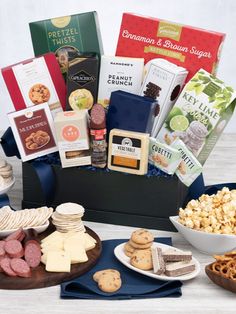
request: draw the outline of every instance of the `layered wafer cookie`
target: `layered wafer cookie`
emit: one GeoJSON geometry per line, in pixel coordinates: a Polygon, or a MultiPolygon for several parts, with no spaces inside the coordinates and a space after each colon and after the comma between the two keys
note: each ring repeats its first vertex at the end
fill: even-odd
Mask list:
{"type": "Polygon", "coordinates": [[[187,262],[180,261],[182,262],[175,262],[167,264],[166,263],[166,268],[165,272],[166,276],[175,277],[187,274],[195,270],[195,263],[192,261],[185,263],[187,262]]]}
{"type": "Polygon", "coordinates": [[[183,261],[187,262],[192,260],[192,255],[191,251],[180,251],[172,249],[171,249],[163,252],[163,257],[165,262],[174,262],[183,261]]]}
{"type": "Polygon", "coordinates": [[[165,271],[165,262],[163,258],[162,251],[162,249],[157,247],[153,247],[155,248],[151,248],[152,259],[153,265],[153,272],[158,275],[160,275],[164,273],[165,271]]]}

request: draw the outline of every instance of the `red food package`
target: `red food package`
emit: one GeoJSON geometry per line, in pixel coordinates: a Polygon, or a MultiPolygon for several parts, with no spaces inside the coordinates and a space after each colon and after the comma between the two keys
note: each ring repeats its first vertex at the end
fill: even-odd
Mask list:
{"type": "Polygon", "coordinates": [[[187,81],[201,68],[202,68],[211,73],[215,74],[220,55],[222,44],[226,35],[218,32],[209,31],[189,26],[173,23],[155,18],[147,17],[129,13],[124,13],[121,24],[119,37],[115,56],[137,57],[145,59],[145,63],[154,58],[163,58],[179,66],[186,68],[189,72],[187,77],[187,81]]]}
{"type": "Polygon", "coordinates": [[[54,116],[58,111],[62,111],[62,108],[65,109],[66,99],[66,86],[56,58],[53,53],[48,53],[39,57],[26,60],[16,64],[3,68],[2,73],[4,79],[16,111],[44,103],[48,103],[50,109],[53,115],[54,116]]]}

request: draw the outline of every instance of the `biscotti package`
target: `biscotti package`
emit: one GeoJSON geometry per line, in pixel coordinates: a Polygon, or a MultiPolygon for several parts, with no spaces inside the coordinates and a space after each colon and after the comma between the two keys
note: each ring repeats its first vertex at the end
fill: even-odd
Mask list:
{"type": "Polygon", "coordinates": [[[11,126],[18,149],[21,156],[22,161],[26,161],[34,159],[38,157],[58,151],[55,138],[55,133],[53,119],[49,108],[47,103],[46,103],[11,113],[8,114],[9,121],[11,126]]]}
{"type": "Polygon", "coordinates": [[[155,117],[159,110],[158,102],[150,98],[137,95],[123,91],[118,90],[111,93],[111,99],[110,104],[108,109],[107,120],[107,126],[108,134],[113,128],[117,128],[130,131],[141,132],[150,134],[152,130],[155,117]]]}
{"type": "Polygon", "coordinates": [[[159,101],[158,102],[160,107],[160,113],[155,119],[152,132],[152,136],[155,137],[164,122],[167,115],[174,104],[182,88],[186,78],[188,71],[184,68],[176,65],[164,59],[160,58],[156,58],[148,62],[145,66],[145,75],[141,89],[140,95],[149,97],[159,101]]]}
{"type": "Polygon", "coordinates": [[[149,135],[144,133],[136,132],[125,131],[125,130],[114,129],[110,131],[109,140],[108,166],[108,168],[112,170],[134,174],[139,175],[143,175],[147,173],[148,165],[148,155],[149,139],[149,135]]]}
{"type": "Polygon", "coordinates": [[[121,24],[119,37],[116,50],[116,56],[137,57],[141,57],[145,58],[145,63],[154,58],[163,58],[182,67],[186,68],[189,72],[187,78],[187,82],[201,67],[211,73],[216,73],[216,69],[220,58],[220,54],[225,34],[217,32],[205,30],[191,26],[183,25],[155,18],[128,13],[124,13],[121,24]]]}
{"type": "Polygon", "coordinates": [[[1,71],[16,111],[44,103],[48,103],[50,109],[53,115],[65,108],[66,94],[66,88],[65,83],[56,59],[54,53],[48,53],[40,57],[27,60],[21,62],[4,68],[1,71]]]}
{"type": "Polygon", "coordinates": [[[180,163],[182,159],[181,158],[181,153],[176,149],[166,144],[158,142],[155,138],[150,137],[149,142],[149,163],[160,169],[164,172],[170,174],[174,174],[180,163]]]}
{"type": "Polygon", "coordinates": [[[59,152],[61,163],[63,168],[70,167],[80,166],[85,165],[91,165],[91,155],[89,142],[88,129],[88,111],[84,109],[79,111],[71,111],[61,112],[57,114],[54,121],[55,123],[56,135],[59,152]]]}
{"type": "Polygon", "coordinates": [[[103,54],[103,48],[100,31],[97,13],[95,12],[87,12],[83,13],[60,17],[40,21],[32,22],[29,24],[31,35],[35,56],[38,56],[47,52],[54,52],[59,63],[62,73],[66,73],[68,65],[68,51],[76,52],[93,52],[99,55],[103,54]]]}
{"type": "Polygon", "coordinates": [[[202,172],[202,166],[195,157],[186,146],[179,138],[175,138],[177,139],[171,144],[171,147],[179,151],[181,155],[181,161],[178,167],[175,172],[175,173],[178,177],[186,186],[190,186],[202,172]]]}
{"type": "Polygon", "coordinates": [[[93,105],[97,100],[98,79],[99,71],[99,60],[97,54],[91,53],[83,54],[73,53],[69,53],[69,62],[67,78],[67,98],[66,96],[67,107],[66,105],[67,110],[72,110],[91,109],[93,105]]]}
{"type": "Polygon", "coordinates": [[[202,69],[201,68],[185,86],[172,109],[168,115],[160,131],[157,136],[157,139],[170,145],[177,137],[181,139],[187,147],[197,158],[199,162],[203,165],[211,152],[220,136],[233,114],[236,102],[236,93],[232,87],[228,86],[221,80],[202,69]]]}
{"type": "Polygon", "coordinates": [[[98,99],[98,103],[102,104],[104,107],[108,107],[110,100],[111,92],[118,90],[126,91],[135,94],[139,94],[143,77],[144,59],[142,58],[127,58],[111,56],[107,56],[103,55],[101,58],[101,63],[99,79],[98,99]]]}

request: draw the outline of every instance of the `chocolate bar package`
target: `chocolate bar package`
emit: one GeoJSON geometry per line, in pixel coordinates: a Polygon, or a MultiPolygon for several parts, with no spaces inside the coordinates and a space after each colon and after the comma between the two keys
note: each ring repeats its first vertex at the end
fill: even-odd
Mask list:
{"type": "Polygon", "coordinates": [[[236,103],[236,92],[232,87],[227,85],[221,80],[202,69],[201,68],[185,86],[172,109],[168,115],[161,129],[157,136],[157,139],[168,144],[170,144],[177,138],[181,139],[186,146],[193,154],[202,165],[203,165],[211,152],[220,136],[233,114],[236,103]]]}
{"type": "Polygon", "coordinates": [[[101,64],[99,80],[98,98],[98,102],[106,108],[109,104],[112,91],[121,90],[135,94],[139,94],[143,77],[144,63],[144,58],[129,58],[110,56],[102,56],[101,60],[101,64]]]}
{"type": "Polygon", "coordinates": [[[90,109],[97,100],[98,77],[99,71],[99,60],[97,54],[91,53],[83,54],[73,53],[69,53],[69,62],[67,78],[67,93],[66,102],[67,104],[66,109],[69,110],[74,109],[72,110],[90,109]]]}
{"type": "Polygon", "coordinates": [[[108,109],[107,120],[107,129],[109,134],[111,129],[115,128],[130,131],[148,133],[150,134],[153,127],[155,117],[159,110],[158,102],[150,98],[132,94],[127,92],[121,91],[114,91],[111,95],[111,99],[110,104],[108,109]]]}
{"type": "Polygon", "coordinates": [[[61,69],[62,73],[67,72],[68,64],[68,52],[72,51],[83,52],[93,52],[99,55],[103,54],[103,48],[100,31],[97,12],[89,12],[54,18],[40,21],[32,22],[29,24],[35,57],[50,51],[55,53],[61,69]]]}
{"type": "Polygon", "coordinates": [[[65,100],[66,88],[64,80],[54,54],[52,53],[48,53],[40,57],[29,59],[13,65],[11,65],[2,69],[2,74],[16,111],[21,110],[26,108],[44,103],[48,103],[50,109],[53,115],[65,108],[65,100]]]}
{"type": "Polygon", "coordinates": [[[175,23],[155,18],[128,13],[124,13],[121,24],[119,37],[116,52],[116,56],[137,57],[141,57],[145,58],[145,63],[155,58],[163,58],[182,67],[186,68],[189,72],[187,78],[187,82],[201,67],[207,71],[215,74],[220,57],[221,49],[226,34],[206,30],[190,26],[175,23]]]}
{"type": "Polygon", "coordinates": [[[171,109],[175,102],[182,88],[186,78],[188,71],[182,67],[180,67],[164,59],[160,58],[155,59],[151,60],[145,65],[145,75],[141,89],[140,94],[154,99],[155,100],[157,99],[160,106],[160,113],[155,119],[155,120],[152,132],[152,136],[155,137],[160,129],[167,115],[171,109]]]}

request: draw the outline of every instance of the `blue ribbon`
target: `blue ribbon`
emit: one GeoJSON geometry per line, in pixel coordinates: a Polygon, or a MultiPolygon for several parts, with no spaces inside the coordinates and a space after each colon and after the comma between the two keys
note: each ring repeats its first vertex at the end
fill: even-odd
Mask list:
{"type": "Polygon", "coordinates": [[[9,127],[5,132],[2,137],[1,140],[1,144],[4,152],[7,157],[17,156],[17,158],[21,159],[18,148],[17,147],[16,141],[15,141],[13,133],[11,128],[9,127]]]}
{"type": "Polygon", "coordinates": [[[36,160],[32,162],[32,164],[40,182],[46,206],[50,206],[51,205],[53,201],[55,196],[56,186],[56,177],[54,172],[52,166],[44,162],[38,161],[36,160]]]}

